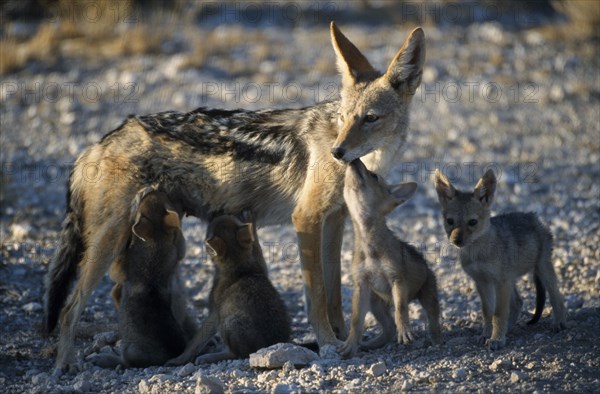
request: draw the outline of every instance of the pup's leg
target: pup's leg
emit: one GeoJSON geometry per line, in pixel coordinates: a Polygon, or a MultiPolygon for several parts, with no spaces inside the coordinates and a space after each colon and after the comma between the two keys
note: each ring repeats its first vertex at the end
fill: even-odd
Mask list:
{"type": "Polygon", "coordinates": [[[552,245],[551,240],[547,242],[550,244],[542,246],[542,254],[536,267],[535,272],[548,292],[551,305],[552,305],[554,318],[553,330],[558,331],[566,328],[566,318],[567,314],[562,294],[561,294],[558,286],[556,274],[552,266],[551,257],[552,245]]]}
{"type": "Polygon", "coordinates": [[[344,226],[346,216],[344,209],[332,213],[325,219],[323,234],[323,254],[322,259],[324,266],[324,280],[327,293],[328,309],[328,317],[333,330],[339,339],[343,340],[347,338],[348,332],[344,320],[342,310],[341,281],[341,250],[343,238],[344,226]]]}
{"type": "Polygon", "coordinates": [[[522,310],[523,302],[521,297],[518,292],[516,285],[514,285],[512,291],[510,302],[510,309],[508,327],[509,331],[515,324],[519,317],[522,310]]]}
{"type": "Polygon", "coordinates": [[[435,344],[441,343],[442,339],[441,329],[439,319],[440,310],[438,296],[436,279],[433,273],[428,269],[425,283],[419,293],[418,298],[427,315],[429,328],[431,337],[431,341],[435,344]]]}
{"type": "Polygon", "coordinates": [[[370,299],[371,311],[381,326],[382,330],[381,334],[369,341],[360,344],[362,348],[369,349],[373,349],[381,347],[393,340],[396,330],[396,326],[390,312],[389,304],[372,291],[370,294],[370,299]]]}
{"type": "Polygon", "coordinates": [[[496,306],[496,296],[494,287],[492,283],[480,281],[476,281],[476,287],[481,301],[483,320],[483,328],[482,333],[478,339],[479,344],[485,344],[492,334],[492,314],[496,306]]]}
{"type": "Polygon", "coordinates": [[[175,319],[183,331],[186,341],[190,341],[195,335],[197,328],[194,319],[189,314],[187,308],[187,300],[184,294],[183,286],[177,272],[172,278],[171,310],[175,319]]]}
{"type": "Polygon", "coordinates": [[[218,326],[218,318],[216,312],[210,312],[210,313],[206,320],[196,332],[195,336],[192,339],[186,346],[184,352],[180,355],[166,362],[166,366],[172,366],[183,365],[192,359],[196,354],[202,350],[217,332],[218,326]]]}
{"type": "Polygon", "coordinates": [[[397,281],[394,281],[392,287],[392,293],[394,304],[394,314],[397,332],[398,343],[407,344],[414,340],[414,336],[410,329],[409,320],[408,302],[410,301],[407,286],[397,281]]]}
{"type": "Polygon", "coordinates": [[[344,344],[339,347],[338,352],[344,357],[353,357],[356,353],[358,349],[358,345],[364,329],[364,320],[369,308],[369,298],[371,292],[367,280],[362,277],[356,284],[353,295],[352,302],[352,313],[350,331],[349,335],[344,344]]]}
{"type": "Polygon", "coordinates": [[[492,320],[493,328],[491,337],[486,343],[489,349],[496,350],[502,348],[506,342],[506,334],[508,327],[508,322],[511,297],[514,287],[514,283],[501,282],[496,284],[495,288],[496,290],[496,302],[495,309],[492,320]]]}
{"type": "Polygon", "coordinates": [[[196,365],[212,363],[215,363],[220,361],[234,359],[238,358],[227,348],[219,352],[205,354],[197,357],[195,361],[196,365]]]}

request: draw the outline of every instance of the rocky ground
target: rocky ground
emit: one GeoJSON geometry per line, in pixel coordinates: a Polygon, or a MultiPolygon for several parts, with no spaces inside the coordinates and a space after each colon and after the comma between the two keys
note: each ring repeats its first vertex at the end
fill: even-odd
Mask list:
{"type": "MultiPolygon", "coordinates": [[[[440,5],[437,13],[408,2],[413,8],[399,8],[373,1],[369,10],[357,4],[280,2],[272,9],[263,5],[259,19],[243,3],[230,2],[234,10],[205,8],[199,3],[115,25],[122,46],[108,47],[82,34],[42,37],[41,26],[53,25],[60,30],[68,13],[34,23],[9,20],[2,28],[2,43],[17,42],[16,49],[27,61],[10,63],[3,73],[0,95],[1,148],[0,385],[4,392],[205,392],[222,389],[234,392],[343,392],[454,391],[598,392],[600,364],[600,121],[599,40],[579,23],[573,23],[550,9],[507,9],[467,3],[451,8],[440,5]],[[393,181],[415,180],[420,186],[414,198],[390,216],[388,224],[398,235],[422,249],[439,281],[445,343],[436,347],[426,345],[424,315],[418,304],[411,305],[411,319],[421,339],[408,346],[392,343],[377,351],[361,352],[354,359],[340,360],[330,353],[304,367],[267,370],[251,368],[247,360],[222,362],[215,365],[103,370],[85,362],[85,357],[116,342],[116,314],[110,298],[110,280],[105,278],[94,294],[81,319],[77,341],[83,371],[78,374],[52,375],[56,337],[40,337],[42,279],[57,243],[69,167],[79,153],[132,113],[141,114],[170,109],[186,111],[202,105],[227,108],[300,107],[336,94],[338,81],[326,23],[333,18],[374,64],[383,69],[421,17],[427,37],[427,59],[422,85],[413,101],[410,138],[389,179],[393,181]],[[471,187],[489,166],[499,176],[495,213],[517,210],[537,212],[555,234],[554,266],[569,310],[568,329],[553,334],[549,304],[539,324],[527,326],[528,315],[525,311],[503,350],[491,352],[476,343],[481,308],[472,282],[461,269],[454,249],[445,241],[430,175],[438,166],[463,188],[471,187]],[[42,57],[22,54],[45,39],[53,50],[42,57]],[[144,26],[145,35],[131,32],[144,26]]],[[[259,233],[272,280],[285,299],[293,320],[294,340],[312,339],[303,306],[301,277],[296,240],[291,226],[262,228],[259,233]]],[[[212,268],[203,245],[204,225],[191,217],[183,223],[188,246],[181,268],[189,300],[200,322],[206,315],[212,268]]],[[[344,311],[349,318],[352,289],[350,275],[351,227],[347,225],[343,256],[344,311]]],[[[526,277],[518,283],[528,312],[535,306],[532,282],[526,277]]]]}

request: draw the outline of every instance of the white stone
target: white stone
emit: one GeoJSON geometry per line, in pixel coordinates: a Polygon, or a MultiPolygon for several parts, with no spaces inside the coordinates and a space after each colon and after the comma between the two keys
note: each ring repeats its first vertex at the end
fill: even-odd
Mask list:
{"type": "Polygon", "coordinates": [[[195,394],[220,394],[224,393],[224,388],[223,384],[219,379],[215,377],[211,377],[204,375],[200,375],[197,380],[195,390],[195,394]]]}
{"type": "Polygon", "coordinates": [[[189,363],[180,368],[177,374],[180,377],[185,377],[190,375],[194,373],[197,369],[197,368],[193,363],[189,363]]]}
{"type": "Polygon", "coordinates": [[[387,368],[386,364],[383,362],[378,362],[374,364],[369,368],[368,372],[375,377],[378,377],[382,375],[386,372],[387,368]]]}
{"type": "Polygon", "coordinates": [[[281,368],[288,360],[296,366],[303,366],[308,364],[312,361],[318,359],[318,355],[312,351],[303,347],[289,343],[280,343],[259,350],[255,353],[250,354],[249,359],[250,366],[254,368],[281,368]]]}
{"type": "Polygon", "coordinates": [[[510,382],[513,383],[517,383],[524,380],[526,377],[527,376],[523,373],[519,371],[513,371],[511,374],[510,378],[510,382]]]}

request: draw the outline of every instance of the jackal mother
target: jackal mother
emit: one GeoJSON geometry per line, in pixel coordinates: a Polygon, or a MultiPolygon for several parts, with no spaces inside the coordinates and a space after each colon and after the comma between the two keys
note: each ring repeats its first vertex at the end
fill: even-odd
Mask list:
{"type": "MultiPolygon", "coordinates": [[[[336,335],[342,339],[348,336],[341,309],[340,271],[340,252],[346,211],[343,196],[345,165],[360,156],[370,170],[385,175],[395,160],[406,138],[410,103],[420,82],[425,55],[425,36],[420,28],[414,29],[383,74],[374,69],[366,58],[332,22],[330,32],[342,81],[340,98],[299,109],[246,111],[199,108],[187,113],[169,111],[145,116],[132,116],[80,155],[71,172],[67,194],[67,212],[61,235],[60,245],[46,275],[44,330],[49,333],[60,323],[56,367],[63,368],[74,365],[74,329],[89,297],[103,275],[110,268],[111,278],[118,283],[123,280],[123,257],[133,222],[129,214],[132,200],[141,187],[153,186],[166,193],[171,201],[187,214],[208,220],[217,213],[235,214],[249,208],[261,225],[293,223],[298,237],[302,270],[309,301],[309,319],[320,345],[337,343],[336,335]],[[75,285],[69,298],[69,285],[75,281],[75,285]]],[[[360,258],[360,251],[355,249],[353,258],[360,258]]]]}

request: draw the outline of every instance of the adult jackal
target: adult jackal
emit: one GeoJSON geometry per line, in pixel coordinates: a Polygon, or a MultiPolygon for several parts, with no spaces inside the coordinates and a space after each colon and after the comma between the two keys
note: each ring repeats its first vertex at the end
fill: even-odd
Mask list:
{"type": "Polygon", "coordinates": [[[410,103],[420,82],[425,55],[424,32],[419,28],[414,30],[383,74],[375,70],[364,56],[332,23],[331,37],[342,79],[341,98],[298,109],[248,111],[199,108],[189,113],[165,112],[152,115],[131,117],[96,144],[87,149],[76,161],[69,182],[67,213],[61,237],[61,243],[46,278],[45,329],[49,332],[54,328],[60,315],[60,336],[56,363],[61,369],[73,362],[74,327],[88,298],[102,276],[112,264],[111,272],[118,272],[131,224],[128,215],[129,202],[140,188],[158,183],[169,199],[186,213],[207,220],[217,213],[234,214],[250,208],[260,225],[293,223],[298,236],[302,268],[310,302],[309,317],[320,345],[337,343],[335,331],[341,339],[347,336],[341,309],[340,272],[340,253],[345,213],[343,194],[345,164],[361,156],[370,170],[385,174],[393,163],[406,138],[410,103]],[[81,272],[70,298],[64,307],[68,286],[74,279],[78,265],[81,272]]]}

